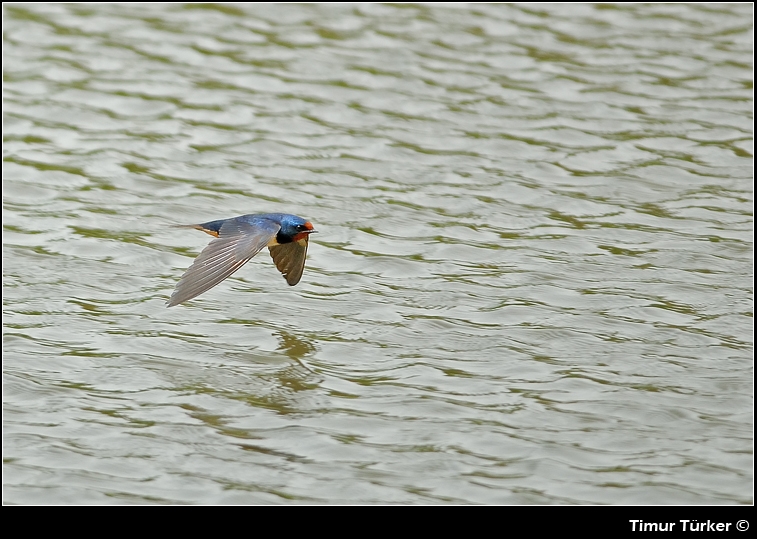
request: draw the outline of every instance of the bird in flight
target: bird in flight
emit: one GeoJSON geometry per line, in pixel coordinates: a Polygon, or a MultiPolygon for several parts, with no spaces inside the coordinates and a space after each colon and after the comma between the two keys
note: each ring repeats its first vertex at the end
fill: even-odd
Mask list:
{"type": "Polygon", "coordinates": [[[316,232],[311,222],[292,214],[273,213],[269,214],[253,214],[192,225],[177,225],[181,228],[195,228],[215,237],[198,256],[182,276],[166,306],[172,307],[200,295],[230,276],[266,246],[276,266],[291,287],[296,285],[302,277],[308,244],[309,235],[316,232]]]}

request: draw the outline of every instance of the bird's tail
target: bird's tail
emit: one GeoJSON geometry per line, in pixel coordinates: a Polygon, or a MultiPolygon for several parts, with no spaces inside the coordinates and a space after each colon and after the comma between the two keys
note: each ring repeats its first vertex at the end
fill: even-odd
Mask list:
{"type": "Polygon", "coordinates": [[[216,222],[211,222],[207,223],[198,224],[178,225],[169,225],[173,228],[189,228],[199,230],[204,232],[215,237],[219,237],[220,225],[219,223],[216,227],[216,222]]]}

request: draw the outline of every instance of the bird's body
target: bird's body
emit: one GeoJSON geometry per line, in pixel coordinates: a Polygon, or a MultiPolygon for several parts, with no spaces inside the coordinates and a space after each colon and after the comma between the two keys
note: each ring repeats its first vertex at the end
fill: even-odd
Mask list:
{"type": "Polygon", "coordinates": [[[296,285],[300,280],[303,272],[307,250],[309,234],[316,232],[310,222],[300,217],[289,214],[273,213],[271,214],[253,214],[192,225],[178,225],[183,228],[193,228],[208,233],[216,238],[204,249],[181,278],[167,304],[170,307],[184,302],[201,294],[227,278],[265,247],[267,246],[276,266],[285,278],[290,286],[296,285]]]}

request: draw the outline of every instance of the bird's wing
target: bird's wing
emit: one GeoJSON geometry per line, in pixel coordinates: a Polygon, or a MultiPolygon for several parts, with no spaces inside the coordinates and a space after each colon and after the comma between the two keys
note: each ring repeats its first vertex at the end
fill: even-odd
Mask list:
{"type": "Polygon", "coordinates": [[[281,225],[265,220],[253,225],[243,220],[236,218],[227,221],[220,227],[218,238],[212,240],[183,275],[177,285],[167,305],[169,307],[182,303],[203,293],[230,276],[266,246],[274,235],[279,231],[281,225]]]}
{"type": "Polygon", "coordinates": [[[302,276],[304,268],[308,244],[308,236],[298,241],[269,247],[270,254],[277,268],[283,275],[290,286],[296,285],[300,280],[302,276]]]}

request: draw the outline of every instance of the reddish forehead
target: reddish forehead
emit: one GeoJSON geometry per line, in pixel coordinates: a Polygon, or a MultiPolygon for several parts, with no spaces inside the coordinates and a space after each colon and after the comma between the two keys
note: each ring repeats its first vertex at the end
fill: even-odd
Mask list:
{"type": "Polygon", "coordinates": [[[314,228],[313,224],[310,222],[308,221],[304,223],[304,227],[308,230],[313,230],[314,228]]]}

